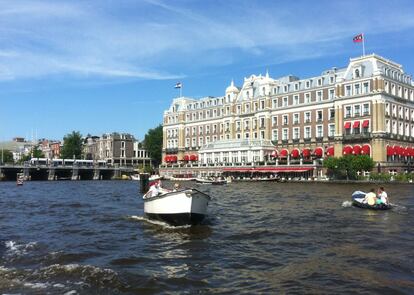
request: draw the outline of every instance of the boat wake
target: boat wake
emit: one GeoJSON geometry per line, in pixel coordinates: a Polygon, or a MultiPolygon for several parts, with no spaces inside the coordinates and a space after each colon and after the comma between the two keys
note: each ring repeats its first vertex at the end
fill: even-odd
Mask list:
{"type": "Polygon", "coordinates": [[[342,203],[342,207],[346,208],[347,207],[352,207],[352,201],[345,201],[342,203]]]}
{"type": "Polygon", "coordinates": [[[190,228],[191,226],[192,225],[174,226],[173,226],[167,223],[161,221],[155,220],[150,219],[143,216],[139,216],[133,215],[134,216],[130,216],[127,218],[133,220],[137,221],[141,221],[156,225],[161,226],[167,229],[181,229],[190,228]]]}

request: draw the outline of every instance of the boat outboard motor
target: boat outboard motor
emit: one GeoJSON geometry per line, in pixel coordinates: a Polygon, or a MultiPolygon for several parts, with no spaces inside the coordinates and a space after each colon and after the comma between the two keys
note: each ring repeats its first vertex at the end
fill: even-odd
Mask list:
{"type": "Polygon", "coordinates": [[[359,198],[357,199],[364,198],[365,198],[366,193],[361,191],[356,191],[352,194],[352,198],[353,200],[359,198]]]}

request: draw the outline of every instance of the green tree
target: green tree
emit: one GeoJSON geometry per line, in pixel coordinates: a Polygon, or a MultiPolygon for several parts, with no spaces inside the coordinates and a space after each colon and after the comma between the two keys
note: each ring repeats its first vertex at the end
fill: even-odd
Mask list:
{"type": "Polygon", "coordinates": [[[75,159],[81,159],[82,153],[82,147],[83,143],[82,136],[79,132],[72,131],[72,133],[66,135],[63,139],[63,146],[61,152],[61,158],[66,159],[71,159],[75,157],[75,159]]]}
{"type": "Polygon", "coordinates": [[[371,171],[374,167],[375,164],[371,157],[370,157],[367,155],[361,155],[353,157],[351,164],[352,170],[357,171],[371,171]]]}
{"type": "Polygon", "coordinates": [[[163,129],[162,125],[159,125],[159,126],[153,129],[149,129],[146,135],[145,136],[143,144],[145,148],[149,153],[152,159],[155,166],[158,166],[161,162],[162,155],[163,135],[163,129]]]}
{"type": "Polygon", "coordinates": [[[0,150],[0,164],[3,160],[3,163],[12,163],[14,162],[13,157],[13,155],[11,151],[9,150],[3,149],[5,150],[0,150]]]}
{"type": "Polygon", "coordinates": [[[32,150],[32,154],[31,152],[33,158],[44,158],[45,156],[43,152],[37,147],[39,146],[35,146],[32,150]]]}
{"type": "Polygon", "coordinates": [[[324,160],[323,166],[328,169],[328,175],[332,176],[337,179],[357,179],[357,171],[371,171],[375,164],[373,160],[369,156],[365,155],[357,155],[355,156],[351,155],[347,155],[342,157],[336,158],[331,157],[324,160]]]}

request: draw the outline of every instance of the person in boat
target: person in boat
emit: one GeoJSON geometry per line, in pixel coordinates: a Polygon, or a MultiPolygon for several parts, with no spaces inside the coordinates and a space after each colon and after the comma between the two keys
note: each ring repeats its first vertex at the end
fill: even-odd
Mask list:
{"type": "Polygon", "coordinates": [[[367,204],[372,206],[376,204],[377,196],[373,187],[365,196],[363,203],[367,204]]]}
{"type": "Polygon", "coordinates": [[[388,205],[389,203],[388,196],[384,188],[384,187],[381,186],[378,191],[378,197],[377,197],[379,201],[379,202],[376,203],[388,205]]]}
{"type": "Polygon", "coordinates": [[[177,191],[181,188],[179,183],[175,183],[173,188],[173,192],[177,191]]]}
{"type": "Polygon", "coordinates": [[[150,187],[148,192],[148,196],[153,197],[157,196],[160,192],[160,186],[159,181],[155,181],[150,183],[150,187]]]}

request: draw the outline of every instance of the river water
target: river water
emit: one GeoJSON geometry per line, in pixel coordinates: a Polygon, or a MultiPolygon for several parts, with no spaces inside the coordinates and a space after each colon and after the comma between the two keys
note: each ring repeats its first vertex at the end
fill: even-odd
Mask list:
{"type": "Polygon", "coordinates": [[[209,216],[201,226],[175,228],[143,219],[143,203],[138,193],[138,183],[131,181],[85,181],[32,182],[17,187],[14,182],[0,182],[0,294],[254,294],[288,293],[293,294],[338,294],[343,293],[414,294],[414,185],[387,185],[387,189],[392,203],[399,205],[391,211],[376,212],[350,207],[350,194],[357,189],[370,189],[359,185],[304,183],[233,183],[226,186],[197,186],[214,197],[208,207],[209,216]]]}

